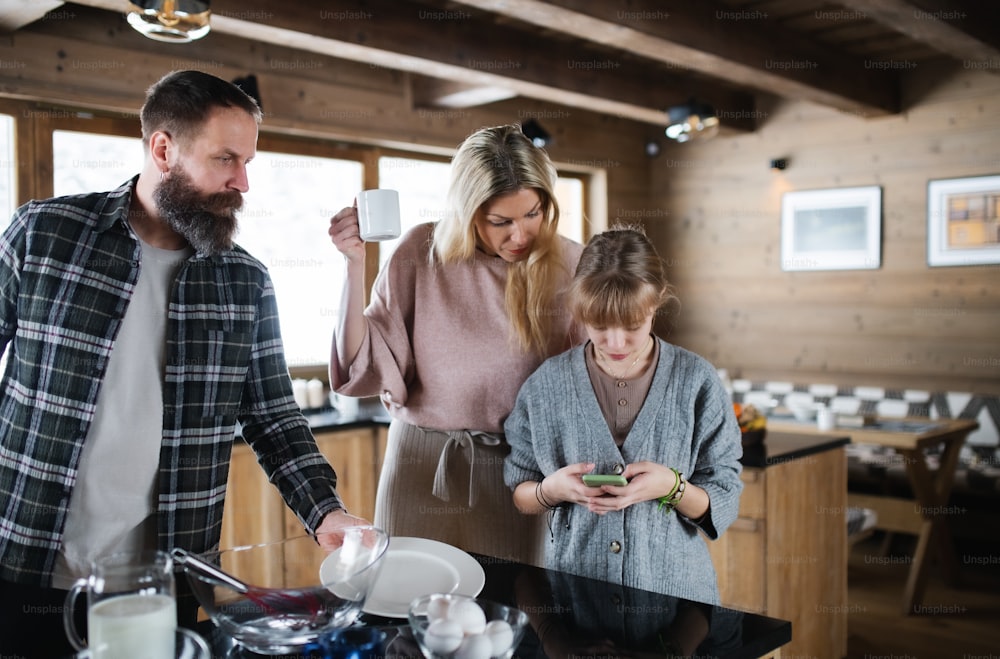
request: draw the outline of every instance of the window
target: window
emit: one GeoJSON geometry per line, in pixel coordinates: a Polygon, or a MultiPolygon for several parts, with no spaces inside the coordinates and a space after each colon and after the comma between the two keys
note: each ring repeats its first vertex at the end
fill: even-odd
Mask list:
{"type": "Polygon", "coordinates": [[[328,364],[333,333],[338,318],[344,275],[343,258],[333,245],[328,235],[329,219],[344,206],[350,205],[357,191],[362,189],[363,165],[357,161],[259,151],[247,169],[251,184],[240,219],[240,231],[236,241],[267,266],[273,281],[277,297],[286,358],[290,367],[328,364]]]}
{"type": "Polygon", "coordinates": [[[53,190],[55,196],[111,190],[140,172],[143,162],[142,143],[140,139],[66,130],[55,130],[52,135],[53,147],[53,190]]]}
{"type": "Polygon", "coordinates": [[[15,177],[16,163],[14,144],[14,123],[12,115],[0,114],[0,228],[6,227],[16,206],[16,181],[15,177]]]}
{"type": "MultiPolygon", "coordinates": [[[[450,167],[448,163],[398,157],[380,157],[379,162],[379,187],[398,190],[400,202],[401,234],[405,234],[411,228],[423,223],[439,221],[443,217],[446,206],[446,198],[450,167]]],[[[384,241],[379,244],[380,269],[386,262],[400,239],[390,241],[384,241]]]]}
{"type": "Polygon", "coordinates": [[[559,233],[582,244],[586,242],[588,235],[585,229],[584,185],[582,180],[578,178],[558,177],[555,193],[560,209],[559,233]]]}
{"type": "MultiPolygon", "coordinates": [[[[329,220],[340,208],[351,204],[358,191],[364,188],[366,178],[361,152],[336,151],[341,158],[326,157],[329,147],[315,141],[296,142],[284,138],[261,135],[257,156],[248,167],[249,186],[236,240],[269,269],[275,288],[287,361],[291,368],[327,365],[331,340],[338,317],[344,274],[343,260],[327,236],[329,220]]],[[[93,126],[105,133],[64,130],[53,130],[53,188],[55,196],[113,189],[139,172],[144,158],[140,139],[120,136],[127,128],[93,126]]],[[[416,158],[383,157],[378,160],[378,186],[399,190],[403,232],[418,224],[440,220],[444,212],[450,163],[416,158]]],[[[561,210],[560,232],[580,242],[585,241],[583,180],[560,176],[556,191],[561,210]]],[[[397,241],[380,242],[380,265],[386,261],[397,241]]],[[[11,179],[11,165],[0,173],[11,179]]],[[[11,183],[0,181],[0,195],[4,185],[13,190],[11,183]]]]}
{"type": "MultiPolygon", "coordinates": [[[[342,258],[327,237],[328,219],[344,205],[349,205],[354,195],[362,186],[362,167],[361,162],[260,151],[248,167],[250,186],[241,215],[237,242],[268,268],[275,287],[287,360],[290,367],[328,363],[332,334],[339,311],[343,274],[342,258]]],[[[139,172],[144,161],[140,139],[72,131],[53,131],[53,154],[54,192],[57,196],[112,189],[139,172]]]]}

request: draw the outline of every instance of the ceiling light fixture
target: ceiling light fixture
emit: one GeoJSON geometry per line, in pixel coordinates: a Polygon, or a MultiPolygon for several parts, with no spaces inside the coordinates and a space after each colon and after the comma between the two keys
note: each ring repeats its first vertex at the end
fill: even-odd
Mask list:
{"type": "Polygon", "coordinates": [[[136,30],[148,38],[169,43],[185,43],[204,37],[210,30],[209,20],[210,16],[209,0],[131,0],[131,12],[127,16],[128,23],[136,30]]]}
{"type": "Polygon", "coordinates": [[[709,104],[699,103],[692,99],[686,104],[670,107],[668,111],[669,126],[665,130],[666,136],[679,142],[684,142],[695,139],[708,139],[712,137],[718,132],[719,122],[714,110],[709,104]]]}
{"type": "Polygon", "coordinates": [[[522,124],[522,131],[524,135],[530,139],[536,147],[543,148],[552,141],[551,136],[536,120],[532,118],[522,124]]]}

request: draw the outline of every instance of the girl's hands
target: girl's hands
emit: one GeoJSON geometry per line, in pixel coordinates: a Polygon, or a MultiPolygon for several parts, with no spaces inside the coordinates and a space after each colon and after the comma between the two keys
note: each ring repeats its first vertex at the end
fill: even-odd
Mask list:
{"type": "Polygon", "coordinates": [[[360,235],[356,205],[352,207],[347,207],[338,212],[330,221],[329,234],[335,247],[351,262],[363,262],[365,255],[365,244],[360,235]]]}
{"type": "MultiPolygon", "coordinates": [[[[624,486],[604,485],[591,488],[583,484],[581,477],[594,469],[595,463],[578,463],[564,467],[552,473],[542,481],[541,494],[547,505],[553,506],[566,502],[584,506],[591,512],[602,515],[612,511],[620,511],[634,504],[658,499],[674,489],[677,478],[672,469],[649,460],[628,465],[621,474],[630,482],[624,486]]],[[[709,504],[706,494],[689,483],[684,505],[690,508],[683,511],[685,515],[699,517],[705,513],[709,504]]]]}
{"type": "Polygon", "coordinates": [[[593,488],[583,488],[592,491],[599,491],[585,502],[590,511],[602,515],[612,511],[622,510],[636,503],[657,499],[671,491],[676,481],[676,477],[673,471],[666,466],[653,462],[645,461],[628,465],[622,474],[630,482],[625,486],[605,485],[593,488]]]}
{"type": "Polygon", "coordinates": [[[542,482],[542,494],[547,503],[554,505],[565,502],[587,505],[589,498],[601,495],[601,488],[584,486],[581,476],[592,471],[597,466],[593,463],[576,463],[561,468],[545,477],[542,482]]]}

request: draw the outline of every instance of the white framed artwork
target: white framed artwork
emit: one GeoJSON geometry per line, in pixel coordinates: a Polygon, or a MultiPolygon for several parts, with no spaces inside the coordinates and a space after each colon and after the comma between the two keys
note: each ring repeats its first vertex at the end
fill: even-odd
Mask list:
{"type": "Polygon", "coordinates": [[[875,269],[880,268],[881,246],[881,188],[877,186],[795,191],[785,193],[782,200],[781,239],[781,268],[785,271],[875,269]]]}
{"type": "Polygon", "coordinates": [[[1000,263],[1000,175],[934,180],[928,182],[927,210],[928,250],[927,254],[928,266],[939,266],[988,265],[1000,263]]]}

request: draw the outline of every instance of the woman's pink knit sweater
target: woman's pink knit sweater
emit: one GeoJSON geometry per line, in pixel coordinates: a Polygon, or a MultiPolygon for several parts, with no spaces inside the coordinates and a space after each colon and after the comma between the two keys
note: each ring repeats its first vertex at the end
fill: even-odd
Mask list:
{"type": "MultiPolygon", "coordinates": [[[[508,262],[478,251],[470,261],[443,266],[428,259],[433,223],[413,227],[403,238],[376,281],[370,305],[365,311],[369,329],[349,374],[349,380],[337,389],[338,393],[359,397],[379,395],[394,417],[422,427],[439,430],[475,430],[500,433],[521,385],[542,361],[540,356],[523,354],[511,337],[504,299],[508,262]]],[[[583,246],[561,237],[565,267],[551,311],[554,321],[553,328],[564,350],[581,341],[584,335],[570,320],[562,291],[568,286],[583,246]]]]}

